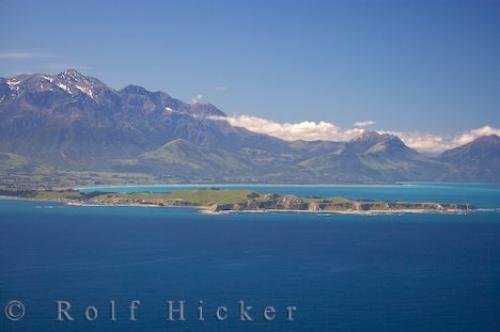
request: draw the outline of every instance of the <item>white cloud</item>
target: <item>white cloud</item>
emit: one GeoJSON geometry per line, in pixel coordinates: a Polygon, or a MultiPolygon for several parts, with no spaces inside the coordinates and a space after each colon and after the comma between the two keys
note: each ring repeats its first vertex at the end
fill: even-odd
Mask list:
{"type": "Polygon", "coordinates": [[[0,53],[0,59],[19,60],[28,59],[39,58],[43,58],[52,57],[52,55],[43,53],[25,52],[6,52],[4,53],[0,53]]]}
{"type": "MultiPolygon", "coordinates": [[[[224,117],[213,117],[213,119],[229,122],[231,125],[245,128],[252,131],[277,137],[286,140],[308,140],[347,141],[360,136],[367,129],[357,127],[344,129],[330,122],[320,121],[321,122],[307,121],[295,123],[281,123],[266,119],[252,116],[242,115],[224,117]]],[[[420,152],[433,153],[439,153],[445,150],[469,143],[475,139],[482,136],[495,134],[500,136],[500,129],[489,126],[485,126],[480,128],[470,130],[451,138],[446,138],[437,134],[427,133],[395,131],[391,131],[381,130],[376,132],[383,134],[386,133],[395,135],[402,139],[406,145],[420,152]]],[[[366,126],[374,124],[374,121],[364,121],[362,122],[372,122],[366,126]]]]}
{"type": "Polygon", "coordinates": [[[368,121],[358,121],[353,124],[354,127],[364,127],[371,126],[375,124],[375,122],[371,120],[366,120],[368,121]]]}
{"type": "Polygon", "coordinates": [[[202,98],[203,100],[203,95],[201,94],[197,94],[197,95],[193,97],[191,101],[193,102],[191,103],[197,103],[201,102],[202,98]]]}
{"type": "Polygon", "coordinates": [[[421,133],[415,132],[411,133],[398,131],[379,131],[379,133],[385,133],[395,135],[399,137],[406,145],[416,150],[421,152],[434,153],[438,153],[451,148],[458,146],[450,141],[438,135],[429,133],[421,133]]]}
{"type": "Polygon", "coordinates": [[[319,140],[344,141],[352,139],[360,135],[365,130],[358,128],[344,130],[332,123],[323,121],[318,122],[308,121],[296,123],[280,123],[258,117],[243,115],[239,116],[221,117],[217,119],[228,121],[233,126],[243,127],[252,131],[278,137],[287,140],[319,140]]]}
{"type": "Polygon", "coordinates": [[[490,126],[485,126],[480,128],[474,129],[457,136],[453,139],[453,143],[457,145],[462,145],[470,142],[481,136],[494,135],[500,136],[500,129],[498,128],[494,128],[490,126]]]}
{"type": "Polygon", "coordinates": [[[500,136],[500,129],[492,127],[488,125],[480,128],[473,129],[457,135],[451,138],[445,138],[439,135],[428,133],[410,133],[398,131],[383,131],[384,133],[388,133],[396,135],[402,139],[405,143],[407,145],[419,151],[433,153],[438,153],[443,151],[449,149],[472,142],[474,140],[482,136],[492,135],[496,135],[500,136]]]}
{"type": "Polygon", "coordinates": [[[227,88],[226,86],[217,86],[216,85],[215,90],[220,92],[224,92],[228,89],[227,88]]]}

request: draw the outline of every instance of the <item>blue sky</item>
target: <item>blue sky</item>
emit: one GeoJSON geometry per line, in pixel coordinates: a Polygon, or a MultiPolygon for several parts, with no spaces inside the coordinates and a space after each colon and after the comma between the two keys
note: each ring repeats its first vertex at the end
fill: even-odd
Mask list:
{"type": "Polygon", "coordinates": [[[500,128],[500,1],[406,1],[402,0],[300,1],[251,0],[245,1],[10,1],[0,0],[0,77],[25,72],[60,72],[66,67],[75,67],[82,72],[99,78],[113,87],[120,88],[130,83],[139,84],[151,90],[160,90],[187,101],[199,94],[229,114],[256,116],[278,122],[325,121],[347,129],[356,121],[374,121],[373,129],[437,133],[450,136],[487,125],[500,128]]]}

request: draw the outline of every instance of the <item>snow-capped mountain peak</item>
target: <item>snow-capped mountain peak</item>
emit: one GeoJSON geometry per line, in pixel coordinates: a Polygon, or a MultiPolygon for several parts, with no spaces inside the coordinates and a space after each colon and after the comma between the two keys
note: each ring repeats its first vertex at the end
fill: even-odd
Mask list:
{"type": "Polygon", "coordinates": [[[4,79],[0,79],[4,87],[0,89],[4,89],[2,101],[7,102],[10,98],[14,98],[25,93],[45,93],[49,92],[54,93],[65,94],[67,98],[87,98],[96,103],[103,101],[108,97],[116,93],[116,91],[110,88],[96,78],[84,75],[74,69],[69,69],[57,74],[23,74],[4,79]]]}
{"type": "Polygon", "coordinates": [[[93,99],[94,99],[96,94],[95,87],[100,84],[96,80],[85,76],[74,69],[68,69],[63,72],[56,75],[53,81],[58,87],[71,94],[83,93],[93,99]]]}

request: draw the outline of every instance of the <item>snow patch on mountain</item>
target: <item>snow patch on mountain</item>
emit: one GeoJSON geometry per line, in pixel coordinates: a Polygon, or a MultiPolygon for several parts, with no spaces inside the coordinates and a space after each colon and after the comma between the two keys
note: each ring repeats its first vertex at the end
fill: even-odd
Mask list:
{"type": "Polygon", "coordinates": [[[63,90],[69,93],[69,94],[73,94],[71,90],[66,84],[62,83],[57,83],[56,85],[63,90]]]}
{"type": "Polygon", "coordinates": [[[94,99],[94,95],[93,91],[91,87],[85,86],[75,85],[75,87],[83,93],[89,96],[93,99],[94,99]]]}
{"type": "Polygon", "coordinates": [[[19,91],[19,85],[21,82],[19,80],[15,79],[10,79],[6,81],[7,85],[9,86],[10,90],[19,91]]]}

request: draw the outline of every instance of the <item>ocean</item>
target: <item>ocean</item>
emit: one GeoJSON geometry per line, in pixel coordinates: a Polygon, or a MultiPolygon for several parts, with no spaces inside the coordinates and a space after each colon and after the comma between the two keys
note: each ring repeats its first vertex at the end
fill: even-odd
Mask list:
{"type": "MultiPolygon", "coordinates": [[[[261,191],[323,197],[340,196],[357,199],[470,203],[478,207],[479,211],[463,214],[405,214],[365,216],[355,215],[292,213],[238,213],[211,215],[184,208],[102,207],[67,206],[59,203],[0,199],[0,331],[320,331],[499,331],[500,325],[500,186],[477,184],[405,184],[389,186],[214,186],[233,188],[249,188],[261,191]],[[179,320],[179,311],[173,311],[173,321],[168,320],[168,301],[172,301],[173,309],[179,309],[179,301],[184,301],[184,321],[179,320]],[[240,301],[244,301],[249,320],[241,320],[240,301]],[[72,320],[63,315],[58,321],[58,302],[72,320]],[[204,320],[198,320],[201,306],[204,320]]],[[[166,191],[199,186],[100,187],[104,191],[166,191]]]]}

